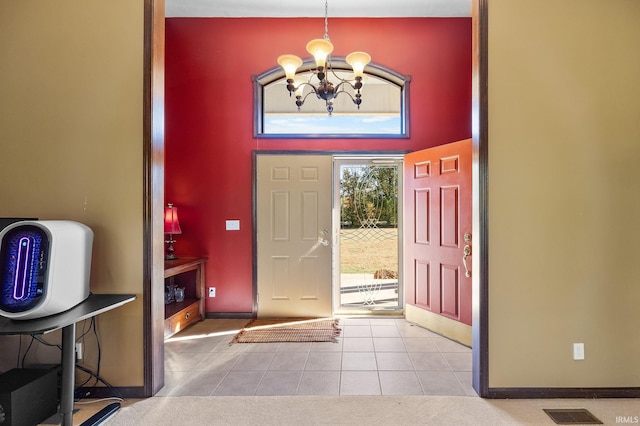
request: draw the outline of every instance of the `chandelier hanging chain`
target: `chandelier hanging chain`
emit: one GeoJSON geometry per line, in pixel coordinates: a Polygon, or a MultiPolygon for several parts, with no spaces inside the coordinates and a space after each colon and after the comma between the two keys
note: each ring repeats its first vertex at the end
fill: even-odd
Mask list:
{"type": "Polygon", "coordinates": [[[302,59],[295,55],[287,54],[279,56],[277,61],[284,69],[286,76],[287,86],[290,96],[295,93],[297,107],[299,111],[310,93],[314,93],[318,99],[325,101],[328,113],[332,116],[333,108],[333,100],[342,93],[347,93],[359,110],[362,101],[361,96],[362,80],[364,68],[372,58],[365,52],[352,52],[344,59],[352,67],[354,74],[353,80],[348,80],[336,74],[331,63],[331,54],[333,50],[333,45],[329,39],[328,26],[328,0],[325,0],[325,6],[324,35],[323,39],[315,39],[307,43],[307,51],[315,57],[316,69],[311,71],[319,81],[317,85],[311,84],[311,76],[308,81],[296,84],[294,80],[297,70],[303,63],[302,59]],[[329,70],[339,82],[335,85],[327,78],[329,70]],[[345,85],[350,86],[355,91],[353,95],[345,90],[345,85]],[[305,95],[303,91],[306,86],[312,90],[305,95]]]}
{"type": "Polygon", "coordinates": [[[330,40],[328,32],[328,0],[325,0],[325,28],[324,37],[322,37],[326,40],[330,40]]]}

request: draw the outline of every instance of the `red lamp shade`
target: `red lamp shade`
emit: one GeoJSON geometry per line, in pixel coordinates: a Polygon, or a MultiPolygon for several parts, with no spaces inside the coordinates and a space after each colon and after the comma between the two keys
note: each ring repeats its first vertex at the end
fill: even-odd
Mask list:
{"type": "Polygon", "coordinates": [[[165,234],[181,234],[181,230],[178,218],[177,208],[170,203],[165,207],[164,226],[164,230],[165,234]]]}

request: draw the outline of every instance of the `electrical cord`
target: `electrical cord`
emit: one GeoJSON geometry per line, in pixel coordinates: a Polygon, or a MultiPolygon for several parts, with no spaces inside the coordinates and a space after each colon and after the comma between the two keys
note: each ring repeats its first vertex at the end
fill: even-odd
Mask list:
{"type": "Polygon", "coordinates": [[[106,397],[108,398],[94,399],[87,401],[81,402],[77,401],[76,400],[75,405],[87,405],[109,401],[124,402],[124,399],[119,397],[106,397]]]}
{"type": "MultiPolygon", "coordinates": [[[[93,372],[88,368],[76,363],[75,368],[85,373],[88,377],[81,383],[75,385],[76,391],[76,400],[80,399],[89,395],[89,393],[83,395],[79,391],[93,380],[93,384],[90,386],[96,387],[99,383],[103,384],[116,395],[112,398],[122,401],[123,397],[116,388],[100,377],[101,357],[101,348],[100,341],[98,337],[96,321],[95,316],[88,320],[83,321],[82,331],[76,339],[75,343],[85,343],[86,336],[93,332],[95,338],[97,349],[97,371],[93,372]]],[[[24,351],[24,353],[21,358],[22,348],[22,336],[19,337],[18,353],[17,360],[17,368],[24,367],[27,356],[33,346],[34,340],[48,347],[55,347],[62,351],[62,346],[59,344],[55,344],[48,342],[40,335],[32,335],[29,344],[24,351]]]]}
{"type": "Polygon", "coordinates": [[[22,348],[22,335],[19,335],[19,339],[18,352],[16,368],[20,368],[20,356],[22,348]]]}
{"type": "Polygon", "coordinates": [[[26,358],[34,342],[37,341],[42,344],[46,346],[52,347],[56,347],[61,350],[61,346],[57,344],[53,344],[46,341],[42,336],[38,335],[32,335],[29,344],[26,349],[23,356],[20,362],[20,355],[22,343],[22,336],[20,336],[19,350],[17,368],[24,368],[26,358]]]}
{"type": "MultiPolygon", "coordinates": [[[[96,379],[96,383],[97,385],[98,381],[102,383],[109,389],[119,398],[124,399],[124,398],[115,387],[114,387],[104,379],[98,376],[90,370],[85,367],[78,365],[76,365],[76,369],[78,369],[88,374],[96,379]]],[[[83,395],[77,395],[77,399],[81,399],[83,395]]]]}
{"type": "MultiPolygon", "coordinates": [[[[95,317],[92,317],[90,321],[83,321],[82,326],[83,330],[79,337],[76,338],[76,343],[81,342],[85,346],[85,337],[90,333],[93,327],[96,338],[96,341],[99,342],[97,335],[93,326],[95,323],[95,317]],[[87,323],[89,324],[87,328],[87,323]]],[[[82,388],[90,382],[94,375],[88,375],[87,379],[77,385],[78,388],[82,388]]],[[[98,358],[98,366],[100,362],[100,355],[98,358]]],[[[99,368],[97,374],[95,375],[99,375],[99,368]]],[[[97,380],[93,385],[97,384],[97,380]]],[[[99,347],[98,345],[98,350],[100,350],[99,347]]]]}
{"type": "Polygon", "coordinates": [[[97,332],[95,317],[92,317],[89,324],[89,327],[85,329],[81,335],[76,341],[82,339],[84,343],[84,337],[92,331],[95,336],[95,338],[97,349],[97,370],[94,374],[92,371],[89,376],[85,381],[78,385],[80,387],[85,387],[94,377],[95,379],[93,386],[97,385],[100,379],[101,355],[101,347],[97,332]]]}

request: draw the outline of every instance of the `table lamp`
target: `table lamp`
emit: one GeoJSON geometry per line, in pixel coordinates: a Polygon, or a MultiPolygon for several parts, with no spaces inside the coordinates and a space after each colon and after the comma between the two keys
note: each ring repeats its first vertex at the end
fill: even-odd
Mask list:
{"type": "Polygon", "coordinates": [[[181,230],[178,218],[177,207],[170,203],[165,207],[164,226],[164,233],[169,235],[168,241],[165,241],[168,245],[165,258],[167,260],[177,259],[174,253],[175,251],[173,244],[176,240],[173,240],[173,234],[181,234],[181,230]]]}

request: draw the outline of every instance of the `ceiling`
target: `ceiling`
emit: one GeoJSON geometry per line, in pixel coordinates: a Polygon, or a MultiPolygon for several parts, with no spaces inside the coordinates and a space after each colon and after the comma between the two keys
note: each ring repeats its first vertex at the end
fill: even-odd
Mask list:
{"type": "MultiPolygon", "coordinates": [[[[165,17],[324,17],[325,2],[321,0],[165,0],[165,17]]],[[[328,17],[471,17],[471,0],[330,0],[328,6],[328,17]]]]}

